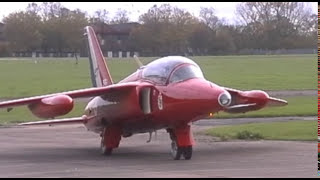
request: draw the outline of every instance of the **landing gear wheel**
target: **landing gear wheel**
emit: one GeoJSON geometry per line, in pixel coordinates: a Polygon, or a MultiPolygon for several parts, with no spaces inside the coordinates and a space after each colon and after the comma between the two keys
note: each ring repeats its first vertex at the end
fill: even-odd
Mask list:
{"type": "Polygon", "coordinates": [[[108,156],[112,154],[112,150],[113,150],[112,148],[108,148],[106,144],[104,135],[105,133],[105,128],[101,136],[102,137],[101,140],[101,147],[100,145],[102,155],[104,155],[108,156]]]}
{"type": "Polygon", "coordinates": [[[174,159],[175,160],[180,160],[182,152],[183,152],[181,147],[178,147],[177,143],[176,141],[172,141],[171,146],[171,152],[172,156],[174,159]]]}
{"type": "Polygon", "coordinates": [[[192,146],[186,146],[188,147],[183,147],[183,155],[186,160],[190,160],[192,156],[192,146]]]}
{"type": "Polygon", "coordinates": [[[112,150],[114,149],[111,148],[107,148],[105,144],[104,145],[103,140],[102,138],[101,145],[101,153],[104,155],[108,156],[112,154],[112,150]]]}
{"type": "MultiPolygon", "coordinates": [[[[177,138],[172,129],[167,129],[167,133],[168,132],[170,136],[169,136],[172,142],[171,145],[171,153],[174,160],[180,160],[182,154],[185,160],[190,160],[192,156],[192,150],[193,152],[192,145],[184,146],[178,146],[177,138]]],[[[190,142],[189,144],[191,144],[190,142]]]]}

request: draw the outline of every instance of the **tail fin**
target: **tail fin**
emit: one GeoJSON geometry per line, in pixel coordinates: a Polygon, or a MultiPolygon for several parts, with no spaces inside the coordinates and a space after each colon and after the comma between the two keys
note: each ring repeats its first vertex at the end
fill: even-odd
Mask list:
{"type": "Polygon", "coordinates": [[[92,83],[94,87],[98,87],[107,86],[113,84],[113,82],[102,52],[95,33],[92,27],[86,25],[85,30],[88,40],[89,59],[90,65],[91,77],[92,83]]]}

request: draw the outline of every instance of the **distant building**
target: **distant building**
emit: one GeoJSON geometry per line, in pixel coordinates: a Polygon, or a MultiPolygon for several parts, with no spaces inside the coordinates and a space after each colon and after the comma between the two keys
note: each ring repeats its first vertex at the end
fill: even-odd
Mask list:
{"type": "MultiPolygon", "coordinates": [[[[95,31],[98,39],[100,43],[101,49],[103,52],[104,56],[109,57],[132,57],[136,53],[135,44],[129,40],[130,34],[132,30],[140,25],[139,23],[131,22],[133,23],[113,24],[97,23],[91,24],[95,31]]],[[[71,52],[63,52],[62,54],[57,52],[47,52],[45,53],[40,49],[34,52],[13,52],[11,56],[24,57],[73,57],[75,53],[71,52]]],[[[7,45],[7,41],[4,35],[4,30],[5,24],[0,22],[0,52],[5,50],[3,48],[7,45]]],[[[87,50],[84,45],[80,50],[80,56],[87,56],[88,54],[87,50]]]]}
{"type": "Polygon", "coordinates": [[[4,30],[5,24],[0,22],[0,44],[1,44],[6,42],[6,39],[4,35],[4,30]]]}
{"type": "Polygon", "coordinates": [[[139,23],[133,23],[113,24],[96,23],[92,25],[96,33],[101,46],[101,48],[104,54],[104,56],[111,57],[125,57],[130,56],[132,57],[135,52],[135,50],[134,43],[130,42],[129,37],[132,30],[140,25],[139,23]]]}
{"type": "Polygon", "coordinates": [[[4,34],[4,30],[5,24],[0,22],[0,57],[4,57],[9,56],[8,47],[8,43],[6,39],[4,34]]]}

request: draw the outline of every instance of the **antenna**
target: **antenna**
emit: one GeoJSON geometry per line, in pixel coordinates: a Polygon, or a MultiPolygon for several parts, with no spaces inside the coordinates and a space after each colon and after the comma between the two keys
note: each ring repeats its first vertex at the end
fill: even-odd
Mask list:
{"type": "Polygon", "coordinates": [[[135,60],[139,67],[139,68],[143,66],[143,65],[137,56],[138,55],[135,55],[133,56],[135,60]]]}

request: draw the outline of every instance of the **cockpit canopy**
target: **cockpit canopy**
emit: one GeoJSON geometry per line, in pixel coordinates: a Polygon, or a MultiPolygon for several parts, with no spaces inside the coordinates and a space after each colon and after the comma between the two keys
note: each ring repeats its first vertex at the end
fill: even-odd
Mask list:
{"type": "Polygon", "coordinates": [[[142,74],[142,78],[145,79],[149,80],[156,83],[157,84],[165,85],[168,83],[173,83],[183,81],[192,78],[204,78],[201,70],[199,66],[193,61],[187,58],[180,56],[170,56],[162,58],[161,58],[154,61],[150,63],[143,69],[142,74]]]}

